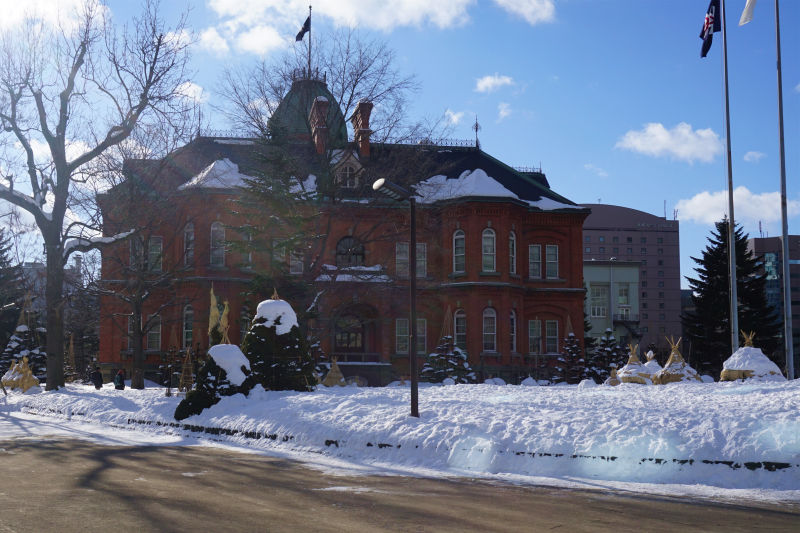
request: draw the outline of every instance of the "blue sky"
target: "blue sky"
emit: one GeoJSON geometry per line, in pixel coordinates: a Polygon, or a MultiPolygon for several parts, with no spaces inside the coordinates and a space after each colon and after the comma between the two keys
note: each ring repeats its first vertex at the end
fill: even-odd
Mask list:
{"type": "MultiPolygon", "coordinates": [[[[721,33],[716,34],[708,58],[700,59],[700,32],[708,0],[419,0],[327,0],[314,2],[312,33],[314,40],[336,26],[351,25],[368,35],[384,39],[396,53],[400,71],[415,75],[422,87],[408,112],[413,118],[450,119],[453,138],[473,138],[472,124],[478,116],[482,149],[514,166],[542,166],[554,190],[576,202],[617,204],[672,218],[676,211],[681,227],[681,273],[692,276],[692,256],[699,256],[714,223],[727,211],[721,33]]],[[[746,0],[727,0],[732,152],[736,219],[751,236],[759,236],[759,220],[765,235],[780,236],[779,167],[773,1],[760,0],[750,25],[736,25],[746,0]]],[[[162,6],[168,18],[189,7],[189,26],[198,41],[193,53],[194,79],[213,127],[228,127],[210,106],[223,103],[217,91],[224,67],[248,65],[295,45],[294,38],[309,10],[306,0],[165,0],[162,6]]],[[[800,34],[787,30],[800,19],[800,1],[781,1],[785,134],[790,233],[800,233],[800,150],[800,34]]],[[[111,0],[108,5],[118,21],[124,21],[137,7],[136,2],[111,0]]]]}

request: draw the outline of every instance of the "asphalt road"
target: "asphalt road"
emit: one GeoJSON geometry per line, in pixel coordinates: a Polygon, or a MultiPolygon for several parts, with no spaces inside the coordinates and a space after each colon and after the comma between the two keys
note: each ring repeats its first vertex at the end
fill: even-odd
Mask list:
{"type": "Polygon", "coordinates": [[[800,505],[732,505],[615,493],[516,486],[470,480],[423,479],[393,476],[330,476],[288,460],[207,448],[173,447],[117,447],[96,445],[78,440],[25,439],[0,441],[0,532],[124,532],[175,531],[224,532],[228,531],[279,532],[289,531],[338,532],[408,531],[412,532],[611,531],[617,532],[698,531],[800,531],[800,505]]]}

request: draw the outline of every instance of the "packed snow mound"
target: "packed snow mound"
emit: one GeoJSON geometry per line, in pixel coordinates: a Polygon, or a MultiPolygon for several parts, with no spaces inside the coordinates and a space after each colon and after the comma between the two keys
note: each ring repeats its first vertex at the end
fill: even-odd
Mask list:
{"type": "Polygon", "coordinates": [[[752,379],[760,381],[784,381],[786,380],[782,374],[779,367],[766,356],[760,348],[749,346],[745,346],[740,348],[729,358],[723,363],[723,368],[721,379],[725,381],[740,379],[752,379]]]}
{"type": "Polygon", "coordinates": [[[526,377],[520,384],[523,386],[538,386],[538,383],[534,378],[530,377],[526,377]]]}
{"type": "Polygon", "coordinates": [[[265,321],[263,324],[267,327],[275,326],[277,335],[282,335],[288,333],[293,327],[298,325],[297,318],[290,304],[283,300],[277,299],[269,299],[258,304],[256,314],[254,321],[262,317],[265,321]]]}
{"type": "Polygon", "coordinates": [[[245,179],[252,179],[251,177],[240,173],[238,165],[226,158],[213,162],[190,180],[178,188],[181,190],[196,188],[219,188],[223,189],[241,187],[246,185],[245,179]]]}
{"type": "Polygon", "coordinates": [[[503,386],[507,385],[506,384],[506,383],[502,378],[496,377],[494,378],[489,378],[484,381],[485,384],[503,386]]]}
{"type": "Polygon", "coordinates": [[[598,384],[592,379],[583,379],[577,386],[578,389],[581,390],[598,387],[598,384]]]}
{"type": "Polygon", "coordinates": [[[235,386],[241,386],[246,377],[242,370],[242,366],[249,371],[250,369],[250,362],[241,351],[238,346],[229,344],[218,344],[210,348],[208,352],[216,364],[226,372],[228,380],[235,386]]]}
{"type": "Polygon", "coordinates": [[[662,368],[655,358],[655,355],[651,349],[646,355],[647,359],[643,365],[647,373],[649,373],[651,377],[663,369],[662,368]]]}

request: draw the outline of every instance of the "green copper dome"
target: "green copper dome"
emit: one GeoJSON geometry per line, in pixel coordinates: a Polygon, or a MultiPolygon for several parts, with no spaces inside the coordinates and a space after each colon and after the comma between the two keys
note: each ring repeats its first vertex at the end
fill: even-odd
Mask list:
{"type": "Polygon", "coordinates": [[[291,140],[310,140],[309,115],[312,104],[317,97],[325,97],[329,103],[327,122],[329,133],[329,147],[343,147],[347,142],[347,130],[345,120],[338,104],[328,89],[324,81],[315,79],[298,79],[292,82],[292,87],[282,100],[269,120],[269,124],[274,134],[284,134],[291,140]]]}

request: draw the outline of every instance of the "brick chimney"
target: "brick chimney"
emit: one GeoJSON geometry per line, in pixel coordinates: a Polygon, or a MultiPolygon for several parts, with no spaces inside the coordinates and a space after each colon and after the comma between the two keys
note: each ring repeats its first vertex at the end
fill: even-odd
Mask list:
{"type": "Polygon", "coordinates": [[[329,101],[324,96],[319,96],[314,101],[312,105],[309,117],[312,138],[317,153],[322,154],[326,151],[329,137],[328,133],[327,120],[329,101]]]}
{"type": "Polygon", "coordinates": [[[355,143],[358,149],[359,156],[362,158],[368,158],[370,153],[370,135],[372,131],[369,127],[369,121],[371,112],[373,108],[373,103],[362,99],[358,103],[350,119],[353,127],[355,143]]]}

